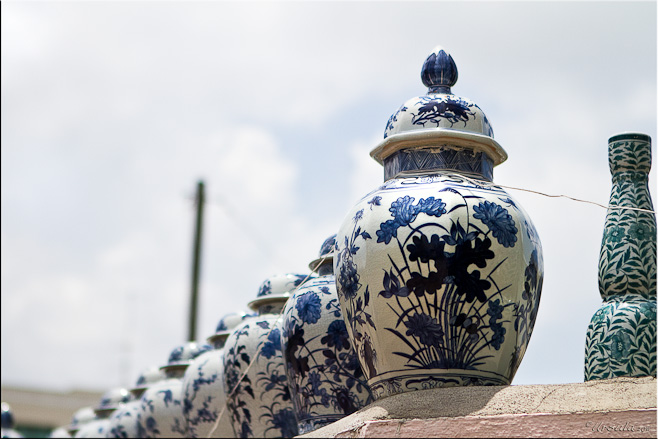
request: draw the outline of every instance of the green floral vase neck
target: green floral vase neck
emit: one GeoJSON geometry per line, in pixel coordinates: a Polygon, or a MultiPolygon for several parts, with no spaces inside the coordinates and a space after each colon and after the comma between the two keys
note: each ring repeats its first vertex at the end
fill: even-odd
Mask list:
{"type": "MultiPolygon", "coordinates": [[[[655,215],[649,212],[625,209],[610,209],[607,214],[599,264],[599,289],[603,299],[620,294],[636,294],[646,298],[656,298],[656,224],[655,215]]],[[[610,206],[637,208],[653,210],[648,185],[648,175],[651,165],[651,138],[641,134],[620,134],[611,138],[609,142],[609,163],[613,181],[610,199],[610,206]]]]}
{"type": "Polygon", "coordinates": [[[599,290],[604,302],[591,320],[587,333],[585,360],[585,380],[613,378],[619,376],[656,376],[656,221],[648,186],[648,175],[651,165],[651,138],[645,134],[625,133],[609,138],[609,163],[612,176],[610,207],[627,207],[632,209],[609,209],[606,218],[599,263],[599,290]]]}

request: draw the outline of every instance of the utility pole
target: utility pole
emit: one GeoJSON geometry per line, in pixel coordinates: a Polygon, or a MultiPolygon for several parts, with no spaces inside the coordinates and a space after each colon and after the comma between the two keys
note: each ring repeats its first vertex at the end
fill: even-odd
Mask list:
{"type": "Polygon", "coordinates": [[[193,256],[192,279],[192,284],[190,300],[189,318],[188,341],[196,341],[196,328],[198,297],[198,290],[200,262],[201,239],[202,229],[203,206],[205,201],[204,186],[204,182],[199,179],[197,186],[197,190],[195,198],[196,210],[196,219],[193,256]]]}

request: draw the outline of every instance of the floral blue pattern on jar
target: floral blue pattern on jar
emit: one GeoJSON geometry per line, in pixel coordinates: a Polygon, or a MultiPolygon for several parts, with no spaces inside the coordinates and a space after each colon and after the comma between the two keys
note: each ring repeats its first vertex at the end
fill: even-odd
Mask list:
{"type": "Polygon", "coordinates": [[[224,385],[227,401],[227,410],[236,437],[292,437],[298,434],[297,423],[294,413],[284,367],[281,347],[279,315],[289,297],[309,276],[294,274],[286,274],[272,277],[263,282],[256,299],[248,304],[250,308],[258,311],[258,317],[250,319],[235,328],[226,341],[224,348],[224,385]]]}
{"type": "Polygon", "coordinates": [[[183,413],[186,420],[189,437],[234,437],[234,432],[228,415],[218,418],[226,403],[226,398],[223,379],[223,349],[226,339],[230,334],[233,328],[256,315],[241,312],[227,314],[221,318],[216,328],[216,332],[206,339],[214,348],[194,358],[185,372],[183,379],[183,413]]]}
{"type": "Polygon", "coordinates": [[[421,77],[429,89],[428,95],[408,100],[388,122],[384,139],[370,154],[385,167],[385,183],[362,199],[347,215],[338,233],[335,266],[337,292],[348,331],[375,399],[397,393],[442,386],[469,385],[505,385],[510,383],[524,354],[536,319],[543,278],[543,259],[538,235],[527,214],[503,189],[492,183],[493,167],[507,159],[506,151],[494,140],[491,125],[481,109],[469,100],[452,94],[451,89],[457,79],[455,60],[442,49],[438,47],[426,60],[421,77]]]}
{"type": "Polygon", "coordinates": [[[352,347],[338,301],[333,272],[333,251],[335,244],[335,234],[325,241],[320,252],[321,259],[311,262],[310,267],[318,272],[319,276],[308,281],[300,287],[287,303],[283,313],[281,341],[290,391],[299,427],[299,433],[304,434],[340,419],[363,407],[373,400],[356,354],[352,347]]]}
{"type": "Polygon", "coordinates": [[[140,408],[137,414],[137,423],[138,437],[145,438],[172,437],[187,437],[187,425],[183,413],[183,399],[182,378],[191,361],[195,358],[212,349],[211,345],[189,342],[172,350],[167,365],[160,367],[166,373],[166,378],[150,386],[143,394],[140,400],[140,408]]]}

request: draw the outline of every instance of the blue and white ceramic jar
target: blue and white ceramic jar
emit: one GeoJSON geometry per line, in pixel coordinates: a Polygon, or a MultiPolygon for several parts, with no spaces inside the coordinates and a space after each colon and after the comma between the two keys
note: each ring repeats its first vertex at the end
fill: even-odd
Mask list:
{"type": "Polygon", "coordinates": [[[214,349],[200,355],[192,361],[185,373],[183,380],[184,399],[183,404],[183,411],[187,424],[188,436],[195,438],[200,437],[205,438],[209,437],[218,438],[235,437],[228,413],[218,420],[219,413],[225,412],[226,398],[224,387],[224,379],[223,348],[227,338],[235,327],[255,315],[240,312],[225,315],[219,322],[215,333],[206,340],[212,345],[214,349]]]}
{"type": "Polygon", "coordinates": [[[360,365],[350,341],[337,297],[333,269],[335,234],[322,244],[319,257],[309,264],[309,268],[319,275],[300,286],[287,303],[283,312],[281,342],[288,382],[300,434],[304,434],[334,422],[354,412],[373,401],[360,365]]]}
{"type": "Polygon", "coordinates": [[[23,437],[18,431],[14,429],[14,418],[13,413],[8,403],[2,402],[0,405],[0,411],[1,429],[0,436],[3,438],[21,438],[23,437]]]}
{"type": "Polygon", "coordinates": [[[124,388],[116,388],[108,391],[103,395],[99,404],[94,410],[95,415],[95,419],[80,427],[74,437],[79,438],[105,438],[109,430],[110,421],[110,417],[113,412],[130,400],[130,392],[124,388]]]}
{"type": "Polygon", "coordinates": [[[96,420],[96,415],[92,407],[84,407],[79,409],[73,414],[71,422],[66,428],[70,435],[74,437],[81,427],[92,421],[96,420]]]}
{"type": "Polygon", "coordinates": [[[137,413],[137,421],[138,437],[145,438],[172,438],[187,437],[186,421],[183,415],[183,401],[182,378],[191,361],[199,355],[212,349],[211,345],[189,342],[175,348],[171,353],[167,365],[161,367],[165,374],[166,378],[150,386],[143,394],[140,401],[140,407],[137,413]]]}
{"type": "Polygon", "coordinates": [[[385,183],[362,199],[348,214],[338,234],[335,267],[338,294],[348,330],[375,399],[398,393],[443,386],[510,384],[526,349],[534,324],[541,291],[543,272],[542,250],[538,236],[528,216],[512,197],[492,182],[493,167],[507,159],[505,151],[493,138],[493,130],[483,111],[471,100],[452,94],[451,89],[457,79],[457,69],[452,57],[441,48],[436,48],[425,61],[420,76],[429,90],[426,95],[409,99],[389,119],[382,142],[370,153],[384,167],[385,183]]]}
{"type": "Polygon", "coordinates": [[[131,396],[129,401],[115,410],[110,417],[106,437],[111,438],[134,438],[138,437],[137,416],[141,406],[141,397],[148,387],[162,380],[166,377],[163,371],[158,367],[154,366],[145,370],[140,374],[134,387],[130,389],[131,396]]]}
{"type": "Polygon", "coordinates": [[[258,316],[248,320],[235,328],[228,338],[224,348],[224,387],[227,397],[227,409],[236,437],[292,437],[297,435],[297,423],[294,413],[286,378],[281,348],[280,329],[280,314],[287,300],[307,277],[299,274],[285,274],[271,277],[262,284],[256,300],[249,303],[249,308],[258,311],[258,316]]]}

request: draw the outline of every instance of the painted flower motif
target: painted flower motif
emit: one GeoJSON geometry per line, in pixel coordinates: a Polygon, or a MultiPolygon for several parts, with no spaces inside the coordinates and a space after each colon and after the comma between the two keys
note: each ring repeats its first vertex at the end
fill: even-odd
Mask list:
{"type": "Polygon", "coordinates": [[[490,328],[493,332],[491,339],[491,345],[497,350],[499,350],[505,338],[504,337],[506,330],[501,323],[495,322],[490,324],[490,328]]]}
{"type": "Polygon", "coordinates": [[[276,355],[276,352],[281,350],[280,330],[276,327],[268,333],[267,341],[263,345],[261,349],[260,353],[268,359],[269,359],[276,355]]]}
{"type": "Polygon", "coordinates": [[[442,287],[444,283],[445,275],[444,273],[430,272],[427,277],[423,276],[421,273],[413,272],[410,279],[406,283],[406,287],[414,293],[417,297],[421,297],[426,294],[436,294],[442,287]]]}
{"type": "Polygon", "coordinates": [[[355,371],[355,377],[358,378],[363,375],[358,358],[355,352],[351,350],[347,355],[344,360],[344,367],[348,370],[355,371]]]}
{"type": "MultiPolygon", "coordinates": [[[[478,235],[474,232],[468,232],[462,227],[458,219],[458,221],[452,224],[449,235],[444,235],[443,239],[448,245],[455,246],[459,246],[474,240],[478,235]]],[[[491,258],[493,258],[493,254],[492,252],[491,258]]]]}
{"type": "Polygon", "coordinates": [[[380,229],[376,231],[378,238],[377,243],[383,242],[388,245],[392,238],[397,237],[397,232],[398,228],[406,226],[413,222],[419,213],[424,213],[428,215],[438,217],[446,213],[445,207],[446,205],[441,199],[437,199],[430,197],[418,201],[417,205],[413,205],[414,197],[408,196],[398,198],[396,201],[391,203],[390,211],[394,219],[384,222],[380,224],[380,229]]]}
{"type": "Polygon", "coordinates": [[[639,240],[644,240],[649,236],[650,232],[648,227],[642,223],[636,222],[629,228],[628,235],[632,238],[639,240]]]}
{"type": "Polygon", "coordinates": [[[261,286],[257,295],[257,297],[265,296],[270,294],[271,292],[271,282],[267,279],[261,286]]]}
{"type": "Polygon", "coordinates": [[[491,320],[494,321],[502,318],[502,313],[504,309],[504,308],[500,303],[500,299],[496,299],[495,301],[489,301],[489,305],[487,311],[487,315],[491,316],[491,320]]]}
{"type": "Polygon", "coordinates": [[[612,358],[618,361],[621,361],[627,358],[630,352],[632,346],[632,342],[630,337],[627,333],[623,332],[616,332],[611,339],[610,343],[611,353],[612,358]]]}
{"type": "Polygon", "coordinates": [[[376,231],[378,238],[377,242],[379,243],[383,242],[388,245],[392,238],[397,237],[397,230],[399,227],[398,223],[394,220],[388,220],[380,224],[380,229],[376,231]]]}
{"type": "Polygon", "coordinates": [[[514,246],[517,239],[516,235],[518,231],[513,218],[504,208],[494,203],[488,201],[484,201],[478,205],[473,207],[474,212],[473,217],[482,221],[489,229],[500,244],[507,248],[514,246]]]}
{"type": "Polygon", "coordinates": [[[295,306],[302,321],[308,324],[315,324],[321,318],[321,300],[316,293],[310,291],[298,297],[295,306]]]}
{"type": "Polygon", "coordinates": [[[374,206],[380,206],[382,197],[377,195],[378,196],[374,196],[369,202],[368,200],[368,204],[370,204],[371,211],[374,206]]]}
{"type": "Polygon", "coordinates": [[[183,346],[179,346],[172,351],[169,357],[168,362],[170,364],[181,361],[183,354],[183,350],[184,350],[183,346]]]}
{"type": "Polygon", "coordinates": [[[410,289],[405,286],[401,286],[400,281],[393,271],[391,269],[390,273],[385,271],[384,275],[383,284],[384,290],[379,293],[379,295],[385,298],[389,298],[393,296],[403,297],[407,297],[410,293],[410,289]]]}
{"type": "Polygon", "coordinates": [[[272,422],[273,426],[281,432],[281,437],[285,437],[290,438],[298,435],[298,428],[296,419],[294,414],[291,409],[284,409],[274,414],[272,418],[272,422]]]}
{"type": "Polygon", "coordinates": [[[652,303],[645,307],[643,307],[644,315],[651,321],[657,320],[656,319],[656,302],[652,302],[652,303]]]}
{"type": "Polygon", "coordinates": [[[481,303],[485,303],[487,299],[485,292],[487,290],[491,287],[491,283],[484,279],[480,279],[480,270],[473,270],[470,274],[465,270],[458,270],[454,276],[454,283],[457,287],[457,294],[466,296],[465,297],[466,302],[471,303],[476,299],[481,303]]]}
{"type": "Polygon", "coordinates": [[[434,234],[429,241],[426,235],[419,236],[412,237],[413,243],[407,246],[407,250],[409,251],[409,261],[415,261],[419,260],[423,263],[427,263],[431,260],[437,260],[444,256],[444,252],[445,242],[441,241],[438,235],[434,234]]]}
{"type": "Polygon", "coordinates": [[[607,240],[611,242],[619,242],[626,236],[626,232],[625,231],[622,227],[616,226],[608,229],[606,235],[607,240]]]}
{"type": "Polygon", "coordinates": [[[434,216],[439,217],[446,213],[446,204],[440,199],[436,199],[433,197],[429,197],[426,199],[420,199],[417,206],[417,213],[424,213],[430,216],[434,216]]]}
{"type": "Polygon", "coordinates": [[[321,342],[329,347],[335,347],[339,351],[343,349],[350,349],[350,343],[349,336],[347,330],[346,325],[343,319],[337,319],[332,322],[328,327],[326,335],[321,339],[321,342]]]}
{"type": "Polygon", "coordinates": [[[429,96],[424,96],[415,104],[420,106],[418,109],[418,114],[413,116],[412,120],[412,124],[425,126],[429,121],[439,127],[442,120],[447,120],[451,126],[458,122],[464,122],[465,127],[470,117],[473,117],[477,114],[468,110],[475,105],[458,98],[446,97],[448,98],[433,99],[429,96]]]}
{"type": "Polygon", "coordinates": [[[319,394],[319,390],[322,384],[322,379],[319,373],[315,371],[312,371],[309,373],[308,380],[314,394],[317,395],[319,394]]]}
{"type": "Polygon", "coordinates": [[[442,342],[442,338],[444,334],[442,329],[435,319],[425,314],[415,314],[409,317],[407,321],[403,323],[408,329],[405,335],[417,337],[420,341],[422,343],[429,346],[438,346],[442,342]]]}
{"type": "Polygon", "coordinates": [[[416,219],[417,213],[415,206],[412,205],[414,198],[410,196],[407,196],[399,198],[391,204],[389,210],[399,226],[404,226],[408,225],[416,219]]]}
{"type": "Polygon", "coordinates": [[[388,131],[392,130],[394,128],[393,123],[397,121],[397,117],[400,112],[405,112],[407,109],[407,107],[403,105],[394,113],[390,116],[385,129],[384,137],[385,139],[388,135],[388,131]]]}
{"type": "Polygon", "coordinates": [[[344,295],[347,300],[356,297],[358,291],[361,286],[359,283],[359,276],[357,273],[357,267],[350,258],[343,261],[341,270],[339,270],[339,274],[336,279],[339,286],[339,291],[344,295]]]}

